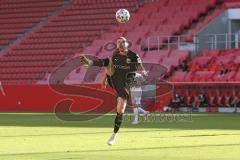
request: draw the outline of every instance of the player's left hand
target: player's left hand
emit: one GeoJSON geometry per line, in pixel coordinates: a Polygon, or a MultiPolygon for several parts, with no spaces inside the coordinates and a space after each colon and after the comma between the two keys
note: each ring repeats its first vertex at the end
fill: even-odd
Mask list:
{"type": "Polygon", "coordinates": [[[147,77],[148,75],[148,71],[144,70],[141,72],[141,73],[143,77],[147,77]]]}
{"type": "Polygon", "coordinates": [[[107,84],[106,81],[102,81],[101,86],[102,89],[106,89],[107,88],[107,84]]]}

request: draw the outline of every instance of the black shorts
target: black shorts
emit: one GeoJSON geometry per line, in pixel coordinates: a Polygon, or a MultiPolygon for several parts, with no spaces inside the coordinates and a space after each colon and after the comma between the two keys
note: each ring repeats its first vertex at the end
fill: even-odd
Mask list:
{"type": "Polygon", "coordinates": [[[130,90],[129,89],[127,86],[125,81],[124,80],[120,81],[122,80],[118,81],[116,78],[115,81],[112,77],[111,79],[111,76],[107,75],[107,79],[109,86],[115,90],[117,98],[118,97],[120,97],[127,100],[129,97],[130,90]],[[123,83],[120,83],[121,82],[123,83]]]}
{"type": "Polygon", "coordinates": [[[117,87],[117,86],[114,88],[116,92],[116,96],[119,97],[124,98],[122,99],[128,100],[130,91],[127,87],[117,87]]]}

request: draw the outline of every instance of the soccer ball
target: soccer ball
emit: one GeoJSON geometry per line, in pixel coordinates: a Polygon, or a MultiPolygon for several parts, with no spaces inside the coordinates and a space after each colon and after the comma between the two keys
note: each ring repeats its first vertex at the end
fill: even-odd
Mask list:
{"type": "Polygon", "coordinates": [[[119,9],[116,13],[116,20],[120,23],[124,23],[128,22],[130,18],[130,14],[128,10],[124,9],[119,9]]]}

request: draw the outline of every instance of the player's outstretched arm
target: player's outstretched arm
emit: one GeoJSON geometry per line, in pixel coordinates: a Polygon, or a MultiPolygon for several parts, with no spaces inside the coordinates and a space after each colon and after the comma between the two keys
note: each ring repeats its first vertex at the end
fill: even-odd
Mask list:
{"type": "Polygon", "coordinates": [[[89,59],[84,55],[80,55],[80,61],[85,65],[92,65],[93,61],[92,63],[92,60],[89,59]]]}
{"type": "Polygon", "coordinates": [[[109,64],[109,58],[101,59],[92,60],[87,58],[85,55],[80,55],[80,60],[83,64],[88,65],[96,66],[101,67],[107,67],[109,64]]]}

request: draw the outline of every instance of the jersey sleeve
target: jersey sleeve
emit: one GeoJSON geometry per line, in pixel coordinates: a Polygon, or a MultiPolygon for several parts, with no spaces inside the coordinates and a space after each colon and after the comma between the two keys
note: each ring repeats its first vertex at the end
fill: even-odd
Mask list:
{"type": "Polygon", "coordinates": [[[132,63],[136,63],[141,64],[142,63],[141,59],[139,55],[131,51],[133,53],[131,55],[132,59],[132,63]]]}
{"type": "Polygon", "coordinates": [[[106,59],[101,59],[93,60],[93,66],[105,67],[109,65],[109,58],[104,58],[106,59]]]}
{"type": "Polygon", "coordinates": [[[136,56],[136,63],[141,64],[142,62],[142,61],[139,55],[137,53],[136,56]]]}

